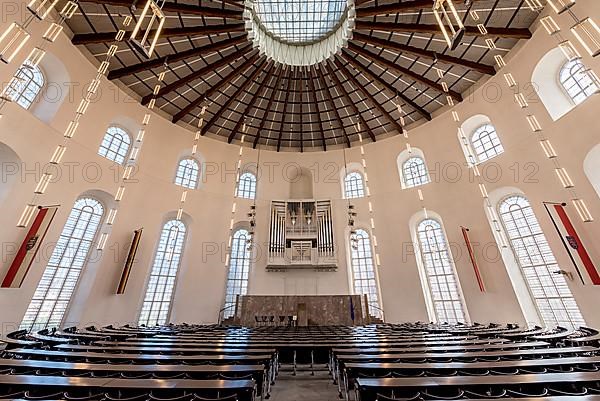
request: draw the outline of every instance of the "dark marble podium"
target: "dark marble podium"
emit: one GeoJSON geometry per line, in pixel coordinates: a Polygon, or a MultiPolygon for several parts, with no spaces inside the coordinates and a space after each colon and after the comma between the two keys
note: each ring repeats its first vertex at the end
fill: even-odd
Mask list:
{"type": "Polygon", "coordinates": [[[256,316],[260,321],[262,316],[274,317],[275,324],[279,324],[279,316],[294,316],[297,326],[361,325],[369,323],[369,315],[364,296],[360,295],[329,295],[307,296],[246,295],[238,298],[234,322],[244,326],[256,326],[256,316]]]}

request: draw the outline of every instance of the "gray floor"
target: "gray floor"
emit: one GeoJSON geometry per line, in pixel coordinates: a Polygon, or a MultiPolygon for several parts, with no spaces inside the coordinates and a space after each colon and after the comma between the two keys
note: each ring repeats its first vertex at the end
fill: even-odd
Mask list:
{"type": "Polygon", "coordinates": [[[270,401],[339,401],[337,389],[337,386],[333,384],[331,378],[326,371],[321,371],[315,372],[315,376],[311,376],[310,371],[299,371],[296,376],[293,376],[290,370],[284,367],[280,372],[275,384],[272,388],[271,397],[270,401]]]}

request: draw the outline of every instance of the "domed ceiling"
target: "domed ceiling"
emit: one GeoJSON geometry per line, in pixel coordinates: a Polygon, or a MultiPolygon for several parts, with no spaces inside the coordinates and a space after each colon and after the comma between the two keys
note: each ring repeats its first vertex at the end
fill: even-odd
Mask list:
{"type": "MultiPolygon", "coordinates": [[[[493,55],[468,12],[475,9],[501,53],[507,53],[518,41],[532,37],[529,28],[537,16],[520,0],[454,0],[466,27],[465,35],[456,50],[449,50],[432,13],[433,0],[245,0],[206,0],[190,1],[166,0],[162,9],[168,19],[151,59],[144,58],[127,40],[123,42],[112,61],[108,79],[116,80],[138,94],[145,105],[149,101],[159,74],[167,64],[167,74],[155,104],[176,123],[193,129],[202,107],[206,106],[204,132],[209,136],[220,136],[229,142],[240,141],[244,122],[247,126],[246,141],[255,146],[302,151],[314,148],[325,150],[336,145],[349,146],[361,136],[371,140],[400,133],[398,102],[402,104],[407,124],[432,119],[431,114],[447,103],[435,67],[443,70],[453,98],[460,102],[471,86],[483,77],[495,74],[493,55]]],[[[138,16],[146,1],[116,0],[80,0],[80,11],[68,22],[74,34],[73,44],[86,46],[90,53],[100,61],[104,58],[125,15],[138,16]]]]}

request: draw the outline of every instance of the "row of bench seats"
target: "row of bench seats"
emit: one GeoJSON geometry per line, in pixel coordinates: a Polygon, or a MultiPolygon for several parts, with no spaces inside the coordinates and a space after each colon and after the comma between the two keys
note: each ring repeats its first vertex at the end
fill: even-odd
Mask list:
{"type": "Polygon", "coordinates": [[[366,401],[377,400],[446,399],[571,396],[593,398],[600,388],[599,332],[585,327],[575,331],[559,328],[547,330],[538,327],[523,329],[513,325],[438,325],[422,323],[349,327],[224,327],[213,325],[172,325],[160,327],[90,327],[28,333],[23,331],[12,333],[4,338],[5,348],[0,356],[0,398],[91,400],[207,400],[248,401],[269,397],[281,363],[293,363],[295,374],[298,363],[309,363],[313,373],[322,365],[329,371],[341,397],[366,401]]]}

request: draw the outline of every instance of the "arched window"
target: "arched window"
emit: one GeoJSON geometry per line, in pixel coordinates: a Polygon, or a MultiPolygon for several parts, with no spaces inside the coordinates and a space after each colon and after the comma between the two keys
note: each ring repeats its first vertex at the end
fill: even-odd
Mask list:
{"type": "Polygon", "coordinates": [[[564,64],[560,71],[559,76],[561,84],[575,104],[578,104],[582,102],[598,90],[596,85],[586,72],[585,66],[578,60],[572,60],[564,64]]]}
{"type": "Polygon", "coordinates": [[[345,177],[344,182],[345,196],[347,199],[356,198],[360,198],[365,196],[364,184],[362,175],[357,172],[349,172],[345,177]]]}
{"type": "Polygon", "coordinates": [[[446,322],[450,323],[465,322],[465,318],[463,300],[455,274],[455,270],[444,232],[440,223],[436,220],[429,218],[420,222],[417,228],[419,246],[431,299],[437,322],[446,322]]]}
{"type": "Polygon", "coordinates": [[[107,130],[98,151],[98,154],[119,164],[123,164],[128,154],[131,141],[130,137],[124,129],[115,126],[111,126],[107,130]]]}
{"type": "Polygon", "coordinates": [[[370,313],[375,317],[382,318],[382,312],[379,300],[379,293],[375,273],[374,262],[369,234],[364,229],[358,229],[350,235],[350,239],[352,276],[354,294],[367,295],[370,313]]]}
{"type": "Polygon", "coordinates": [[[425,163],[423,159],[419,157],[411,157],[404,162],[403,167],[403,177],[406,189],[407,188],[413,187],[425,184],[429,182],[429,178],[427,170],[425,163]]]}
{"type": "Polygon", "coordinates": [[[518,195],[505,198],[499,205],[500,216],[514,253],[528,287],[536,305],[541,318],[547,326],[560,325],[570,327],[578,327],[586,324],[563,275],[555,273],[560,269],[529,203],[525,197],[518,195]]]}
{"type": "Polygon", "coordinates": [[[40,92],[44,84],[44,77],[41,71],[38,67],[31,64],[26,61],[16,72],[7,89],[7,93],[12,101],[18,104],[25,109],[29,109],[40,92]]]}
{"type": "Polygon", "coordinates": [[[139,325],[144,324],[148,326],[161,325],[166,323],[168,318],[174,291],[176,279],[182,256],[186,232],[186,228],[183,222],[176,220],[171,220],[164,224],[160,237],[148,283],[139,319],[139,325]]]}
{"type": "Polygon", "coordinates": [[[236,192],[236,196],[242,198],[251,199],[255,199],[256,195],[256,181],[257,183],[256,176],[252,173],[248,172],[244,172],[240,177],[237,188],[236,192]]]}
{"type": "Polygon", "coordinates": [[[175,182],[178,185],[192,189],[196,189],[197,188],[199,172],[199,166],[195,159],[187,158],[181,160],[178,165],[178,168],[176,173],[175,182]]]}
{"type": "Polygon", "coordinates": [[[87,260],[88,254],[100,225],[104,210],[100,202],[92,198],[81,198],[76,201],[65,224],[41,279],[34,294],[21,324],[21,328],[30,331],[38,331],[50,327],[59,327],[64,316],[78,280],[87,260]]]}
{"type": "Polygon", "coordinates": [[[494,126],[490,124],[485,124],[476,129],[471,137],[471,143],[478,162],[482,162],[492,158],[504,152],[504,150],[494,126]]]}
{"type": "Polygon", "coordinates": [[[237,295],[247,295],[249,273],[250,269],[251,253],[248,244],[251,237],[249,233],[246,229],[238,229],[234,234],[232,240],[231,251],[229,261],[229,267],[224,308],[224,318],[226,319],[233,316],[235,312],[235,307],[237,295]]]}

